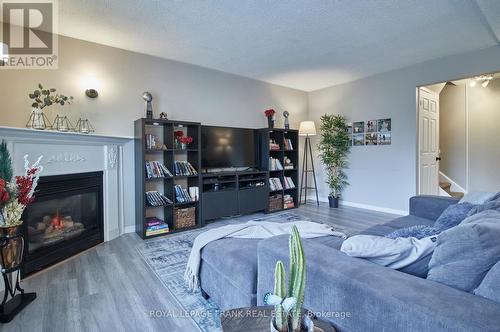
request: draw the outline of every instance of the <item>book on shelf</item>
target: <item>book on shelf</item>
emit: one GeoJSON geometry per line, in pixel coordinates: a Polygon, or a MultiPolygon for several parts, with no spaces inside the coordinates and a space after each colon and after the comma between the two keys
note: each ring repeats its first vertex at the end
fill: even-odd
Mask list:
{"type": "Polygon", "coordinates": [[[269,170],[273,171],[276,170],[283,170],[283,167],[279,159],[271,157],[269,159],[269,170]]]}
{"type": "Polygon", "coordinates": [[[151,218],[146,218],[145,223],[146,231],[145,229],[146,236],[148,236],[166,233],[170,232],[169,225],[162,220],[156,217],[149,217],[151,218]]]}
{"type": "Polygon", "coordinates": [[[290,189],[295,188],[295,185],[291,177],[284,177],[284,188],[286,189],[290,189]]]}
{"type": "Polygon", "coordinates": [[[287,194],[283,196],[283,208],[286,209],[294,208],[295,207],[293,198],[292,196],[287,194]]]}
{"type": "Polygon", "coordinates": [[[199,192],[199,188],[197,187],[191,187],[188,189],[184,188],[180,185],[175,185],[174,187],[176,198],[176,202],[179,203],[185,203],[196,202],[198,199],[199,192]]]}
{"type": "Polygon", "coordinates": [[[162,149],[162,144],[158,141],[157,140],[156,136],[152,134],[145,134],[145,137],[146,149],[162,149]]]}
{"type": "Polygon", "coordinates": [[[289,139],[285,138],[284,141],[284,149],[288,151],[290,151],[294,150],[293,145],[291,139],[289,139]]]}
{"type": "Polygon", "coordinates": [[[172,174],[168,168],[160,162],[158,161],[146,161],[145,164],[146,174],[147,178],[157,178],[170,177],[173,175],[172,174]]]}
{"type": "Polygon", "coordinates": [[[144,194],[146,195],[146,199],[148,206],[163,206],[168,205],[173,203],[169,198],[157,191],[148,191],[144,194]]]}
{"type": "Polygon", "coordinates": [[[269,178],[269,182],[270,190],[271,191],[283,190],[283,187],[281,182],[279,178],[269,178]]]}
{"type": "Polygon", "coordinates": [[[189,176],[198,175],[198,173],[196,169],[192,166],[190,162],[186,161],[175,161],[174,164],[174,171],[176,176],[189,176]]]}
{"type": "Polygon", "coordinates": [[[272,151],[276,151],[281,149],[280,146],[275,140],[271,139],[269,142],[269,149],[272,151]]]}

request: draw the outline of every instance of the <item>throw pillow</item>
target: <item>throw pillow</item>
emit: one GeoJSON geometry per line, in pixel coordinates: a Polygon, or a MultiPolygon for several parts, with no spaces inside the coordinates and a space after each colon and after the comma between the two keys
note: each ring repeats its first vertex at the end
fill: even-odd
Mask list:
{"type": "Polygon", "coordinates": [[[496,194],[497,193],[493,192],[471,191],[465,194],[459,202],[460,203],[483,204],[495,196],[496,194]]]}
{"type": "Polygon", "coordinates": [[[474,294],[481,296],[494,301],[500,304],[500,261],[495,264],[487,274],[479,286],[479,287],[474,290],[474,294]]]}
{"type": "Polygon", "coordinates": [[[467,217],[469,213],[476,205],[469,203],[461,203],[459,204],[455,204],[451,205],[444,210],[440,216],[435,222],[434,227],[438,228],[442,230],[445,230],[458,225],[467,217]]]}
{"type": "Polygon", "coordinates": [[[469,223],[457,226],[445,231],[438,236],[437,244],[432,256],[429,266],[428,279],[434,281],[465,291],[470,292],[477,288],[493,265],[497,262],[500,255],[500,223],[484,222],[478,223],[469,223]]]}
{"type": "Polygon", "coordinates": [[[385,236],[390,239],[403,238],[414,237],[420,239],[431,236],[439,234],[442,230],[433,226],[423,225],[416,225],[396,230],[385,236]]]}

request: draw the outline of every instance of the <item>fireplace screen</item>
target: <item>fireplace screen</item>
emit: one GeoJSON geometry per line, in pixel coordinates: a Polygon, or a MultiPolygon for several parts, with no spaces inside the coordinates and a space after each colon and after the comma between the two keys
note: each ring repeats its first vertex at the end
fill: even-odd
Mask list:
{"type": "Polygon", "coordinates": [[[97,212],[97,195],[94,191],[93,193],[88,193],[72,195],[68,197],[55,198],[45,201],[37,201],[30,206],[30,210],[28,224],[29,253],[32,253],[41,248],[53,245],[63,241],[69,240],[82,234],[87,231],[98,228],[97,221],[98,221],[97,212]]]}
{"type": "Polygon", "coordinates": [[[27,207],[23,216],[23,232],[25,240],[25,260],[21,271],[23,277],[42,269],[103,242],[103,172],[90,172],[74,174],[47,176],[41,177],[35,193],[35,202],[27,207]]]}

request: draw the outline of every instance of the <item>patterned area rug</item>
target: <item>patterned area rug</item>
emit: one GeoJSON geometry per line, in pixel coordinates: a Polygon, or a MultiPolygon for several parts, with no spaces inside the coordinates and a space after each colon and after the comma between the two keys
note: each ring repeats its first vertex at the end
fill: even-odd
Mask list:
{"type": "MultiPolygon", "coordinates": [[[[137,249],[147,263],[181,306],[186,313],[196,313],[189,316],[202,331],[221,331],[220,319],[218,319],[220,311],[216,304],[210,300],[205,300],[201,295],[200,291],[190,291],[186,286],[183,279],[184,272],[195,237],[208,229],[219,227],[227,224],[242,223],[248,221],[240,218],[222,220],[212,223],[201,229],[193,230],[145,241],[138,246],[137,249]]],[[[282,222],[288,222],[309,219],[290,213],[286,212],[272,215],[266,215],[261,218],[253,219],[253,221],[282,222]]]]}

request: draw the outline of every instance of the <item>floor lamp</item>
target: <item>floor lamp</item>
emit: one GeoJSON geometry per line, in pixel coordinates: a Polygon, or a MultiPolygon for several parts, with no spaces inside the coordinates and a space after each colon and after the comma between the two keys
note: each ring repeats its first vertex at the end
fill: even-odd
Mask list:
{"type": "Polygon", "coordinates": [[[302,203],[302,194],[304,190],[304,206],[307,202],[307,190],[315,190],[317,204],[319,207],[319,201],[314,166],[314,162],[312,154],[312,149],[310,140],[310,136],[314,136],[318,133],[316,133],[315,123],[312,121],[301,121],[299,129],[299,136],[305,136],[304,152],[303,159],[302,171],[299,196],[299,205],[303,204],[302,203]],[[311,172],[313,177],[314,183],[314,187],[310,187],[308,184],[308,179],[311,172]]]}

